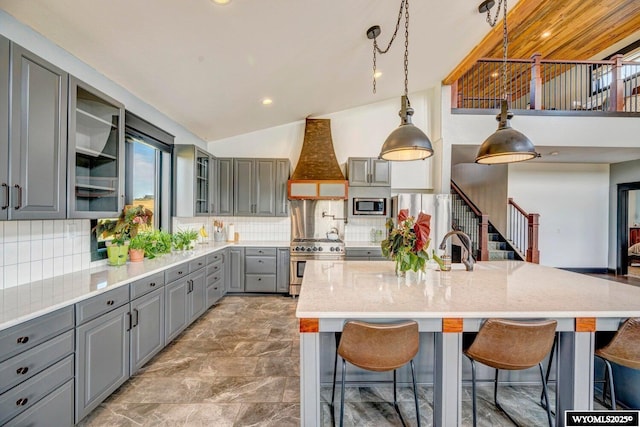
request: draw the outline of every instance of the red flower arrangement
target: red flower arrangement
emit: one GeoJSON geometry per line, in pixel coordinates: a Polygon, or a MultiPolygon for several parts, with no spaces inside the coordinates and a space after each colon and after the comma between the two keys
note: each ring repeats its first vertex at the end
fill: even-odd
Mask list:
{"type": "MultiPolygon", "coordinates": [[[[430,225],[431,215],[426,214],[421,212],[416,220],[412,217],[408,215],[408,210],[404,209],[399,212],[398,219],[398,224],[395,228],[393,222],[390,218],[386,224],[388,232],[388,237],[381,242],[382,252],[384,256],[393,260],[396,262],[396,272],[406,272],[407,270],[418,271],[424,271],[426,263],[430,258],[427,249],[430,243],[430,225]]],[[[432,250],[433,257],[440,265],[441,261],[432,250]]]]}

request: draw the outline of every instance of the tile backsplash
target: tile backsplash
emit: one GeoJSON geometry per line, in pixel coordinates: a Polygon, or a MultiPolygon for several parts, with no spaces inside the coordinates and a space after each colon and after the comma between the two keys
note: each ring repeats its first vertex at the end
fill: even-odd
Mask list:
{"type": "Polygon", "coordinates": [[[233,224],[234,231],[238,233],[241,241],[282,241],[286,242],[290,241],[291,225],[290,217],[218,217],[213,216],[209,217],[173,217],[173,230],[190,229],[198,230],[204,225],[211,237],[211,232],[213,228],[213,221],[218,220],[223,221],[225,231],[230,224],[233,224]]]}
{"type": "Polygon", "coordinates": [[[0,221],[0,290],[31,282],[77,271],[90,267],[90,220],[35,220],[33,221],[0,221]]]}
{"type": "Polygon", "coordinates": [[[373,229],[377,231],[380,230],[378,236],[382,235],[382,238],[386,238],[386,230],[385,225],[387,218],[373,217],[366,218],[349,218],[349,220],[345,227],[345,241],[350,242],[371,242],[371,230],[373,229]]]}

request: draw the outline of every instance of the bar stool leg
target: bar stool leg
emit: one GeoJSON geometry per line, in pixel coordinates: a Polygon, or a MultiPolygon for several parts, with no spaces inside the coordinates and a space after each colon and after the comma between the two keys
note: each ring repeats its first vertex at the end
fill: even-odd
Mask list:
{"type": "Polygon", "coordinates": [[[397,400],[397,370],[393,369],[393,391],[394,399],[393,404],[396,411],[400,419],[403,426],[406,426],[406,424],[400,410],[397,400]]]}
{"type": "MultiPolygon", "coordinates": [[[[546,377],[545,377],[547,384],[548,382],[555,351],[556,350],[558,337],[557,332],[554,337],[554,340],[552,345],[548,363],[546,373],[546,377]]],[[[544,408],[543,397],[544,397],[542,392],[541,391],[540,399],[540,403],[544,408]]]]}
{"type": "Polygon", "coordinates": [[[511,416],[499,403],[497,399],[498,393],[498,385],[499,369],[495,369],[494,390],[494,403],[497,409],[501,411],[514,425],[518,425],[518,424],[511,416]]]}
{"type": "Polygon", "coordinates": [[[421,427],[421,421],[418,398],[417,389],[416,377],[414,364],[413,359],[410,361],[411,367],[413,384],[414,398],[416,408],[416,412],[417,426],[421,427]]]}
{"type": "Polygon", "coordinates": [[[334,362],[333,383],[331,403],[332,410],[334,405],[335,390],[336,382],[337,367],[338,355],[338,351],[337,353],[339,343],[341,336],[341,332],[335,332],[335,355],[334,362]]]}
{"type": "Polygon", "coordinates": [[[543,387],[543,393],[544,397],[545,405],[544,404],[546,410],[549,424],[550,427],[553,427],[549,400],[548,393],[547,384],[542,365],[542,363],[538,363],[539,368],[543,387]]]}
{"type": "Polygon", "coordinates": [[[472,377],[472,403],[473,423],[473,427],[476,427],[477,423],[477,418],[476,395],[476,371],[475,362],[473,359],[469,358],[471,363],[472,377]]]}
{"type": "Polygon", "coordinates": [[[344,405],[345,385],[346,363],[345,359],[344,361],[343,359],[342,366],[341,391],[341,401],[340,420],[340,424],[339,422],[340,427],[343,427],[344,409],[344,405]]]}
{"type": "Polygon", "coordinates": [[[616,402],[614,386],[612,370],[611,365],[608,360],[604,360],[607,370],[608,377],[609,381],[610,394],[611,398],[611,409],[615,411],[617,407],[616,402]]]}

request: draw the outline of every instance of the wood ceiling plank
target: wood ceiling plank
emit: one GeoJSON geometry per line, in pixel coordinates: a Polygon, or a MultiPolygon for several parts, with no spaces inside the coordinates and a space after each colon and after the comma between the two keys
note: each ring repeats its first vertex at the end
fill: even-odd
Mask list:
{"type": "MultiPolygon", "coordinates": [[[[637,32],[640,27],[640,0],[610,0],[603,2],[599,0],[521,0],[509,11],[507,19],[509,35],[508,58],[529,58],[539,51],[544,59],[575,60],[588,60],[617,42],[637,32]],[[541,38],[544,31],[552,32],[550,37],[541,38]]],[[[502,58],[502,26],[499,21],[487,34],[443,81],[446,86],[457,80],[481,58],[502,58]]]]}

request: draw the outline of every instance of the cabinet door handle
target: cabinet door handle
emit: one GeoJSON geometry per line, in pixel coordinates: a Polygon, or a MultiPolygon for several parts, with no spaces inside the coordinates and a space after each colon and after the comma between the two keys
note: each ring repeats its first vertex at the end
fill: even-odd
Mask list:
{"type": "Polygon", "coordinates": [[[29,369],[28,367],[21,367],[17,369],[16,372],[19,375],[23,375],[27,373],[29,369]]]}
{"type": "Polygon", "coordinates": [[[25,336],[17,338],[17,343],[24,344],[28,342],[29,341],[29,337],[28,336],[25,336]]]}
{"type": "Polygon", "coordinates": [[[16,402],[16,406],[25,406],[27,404],[28,400],[28,398],[19,398],[16,402]]]}
{"type": "Polygon", "coordinates": [[[16,206],[15,207],[16,210],[20,209],[22,206],[22,188],[20,185],[16,184],[15,185],[14,187],[17,189],[18,198],[18,202],[16,206]]]}
{"type": "Polygon", "coordinates": [[[134,316],[133,325],[132,323],[132,328],[138,326],[139,322],[139,314],[138,309],[134,309],[133,312],[134,316]]]}
{"type": "Polygon", "coordinates": [[[10,190],[8,184],[4,183],[2,183],[2,187],[6,188],[5,189],[5,204],[0,208],[3,210],[7,209],[9,207],[10,203],[10,190]]]}
{"type": "Polygon", "coordinates": [[[132,316],[131,312],[128,312],[127,315],[127,321],[128,325],[126,330],[129,331],[132,329],[132,316]]]}

